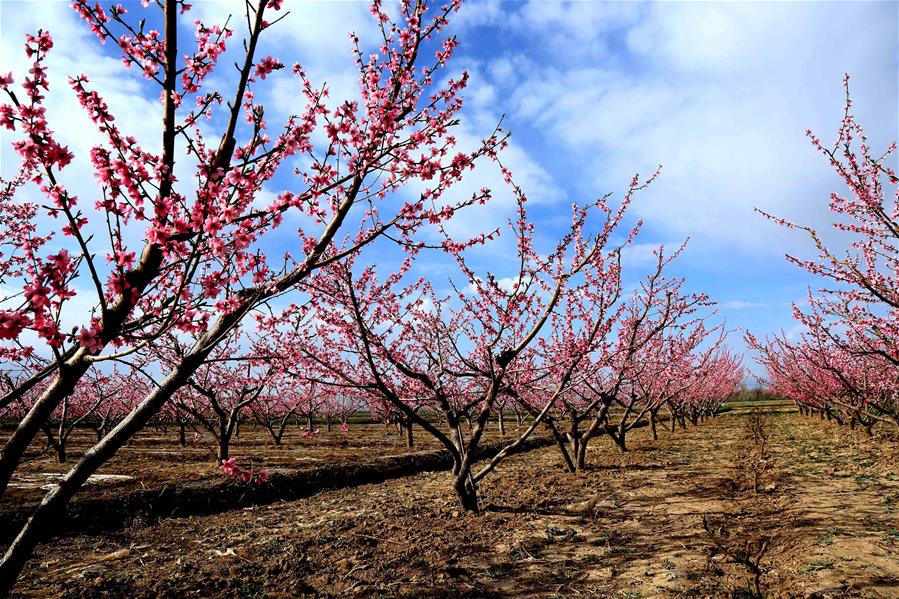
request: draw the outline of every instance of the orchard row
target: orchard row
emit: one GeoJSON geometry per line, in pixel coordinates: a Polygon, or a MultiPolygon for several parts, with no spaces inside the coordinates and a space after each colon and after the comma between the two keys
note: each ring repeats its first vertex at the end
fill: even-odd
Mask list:
{"type": "Polygon", "coordinates": [[[764,366],[771,391],[794,400],[802,412],[863,428],[870,434],[876,425],[899,431],[899,245],[899,181],[894,170],[896,143],[880,154],[871,148],[862,128],[852,114],[847,75],[845,115],[832,145],[827,145],[810,132],[806,133],[814,145],[829,161],[848,191],[831,195],[829,206],[835,229],[844,235],[836,241],[828,234],[775,217],[769,217],[787,227],[801,229],[809,236],[818,254],[810,261],[788,255],[788,260],[818,277],[824,287],[808,294],[806,305],[792,306],[799,332],[793,335],[781,334],[762,341],[747,333],[748,344],[759,352],[759,362],[764,366]]]}
{"type": "MultiPolygon", "coordinates": [[[[527,196],[501,158],[509,136],[499,125],[469,148],[458,139],[467,74],[447,70],[458,41],[445,29],[460,2],[436,6],[421,0],[371,6],[378,43],[351,38],[360,86],[352,98],[334,100],[326,84],[311,81],[299,63],[288,68],[278,57],[260,55],[272,28],[285,26],[281,0],[247,4],[245,18],[214,25],[190,20],[191,6],[181,0],[161,0],[143,7],[103,6],[76,0],[73,6],[99,40],[114,49],[150,98],[159,98],[160,138],[147,147],[127,130],[139,124],[118,121],[103,96],[82,73],[67,82],[100,136],[88,156],[75,156],[57,137],[47,119],[48,69],[54,39],[44,30],[26,38],[27,72],[0,78],[8,102],[0,107],[0,120],[21,160],[19,173],[0,187],[0,275],[5,295],[0,306],[4,393],[0,400],[0,417],[15,424],[0,453],[0,500],[30,447],[44,436],[62,460],[73,428],[93,425],[98,440],[48,492],[0,561],[0,595],[10,590],[36,544],[57,523],[84,482],[152,421],[205,430],[217,440],[217,458],[232,471],[229,443],[241,421],[258,420],[278,443],[290,419],[320,415],[337,422],[356,410],[422,429],[453,455],[452,486],[465,510],[478,510],[478,486],[508,454],[541,428],[553,437],[570,471],[583,469],[591,441],[603,434],[625,450],[628,431],[644,424],[697,422],[714,413],[745,377],[740,359],[727,349],[725,325],[714,324],[714,303],[670,272],[683,248],[657,248],[645,273],[622,268],[642,226],[627,215],[634,197],[657,176],[633,177],[623,195],[573,205],[562,234],[529,216],[527,196]],[[513,410],[529,418],[499,453],[485,462],[476,462],[488,422],[513,410]],[[272,125],[262,101],[275,77],[296,89],[294,114],[279,125],[272,125]],[[506,226],[460,235],[459,221],[478,222],[481,207],[502,202],[512,216],[506,226]],[[466,176],[477,167],[499,171],[502,189],[465,190],[466,176]],[[78,169],[92,170],[94,184],[86,187],[78,169]],[[415,276],[439,265],[441,278],[415,276]]],[[[857,199],[832,201],[834,210],[863,224],[844,228],[863,239],[854,248],[862,257],[846,261],[822,249],[822,261],[804,266],[854,289],[829,294],[801,316],[832,360],[796,350],[838,380],[823,396],[811,382],[825,380],[818,371],[799,382],[789,362],[796,344],[759,343],[777,390],[805,404],[862,420],[895,418],[895,396],[887,390],[894,362],[895,210],[884,208],[880,178],[897,179],[863,148],[860,160],[849,146],[859,133],[848,114],[841,131],[847,166],[831,155],[857,199]],[[847,396],[841,361],[850,362],[860,352],[871,359],[847,396]]]]}

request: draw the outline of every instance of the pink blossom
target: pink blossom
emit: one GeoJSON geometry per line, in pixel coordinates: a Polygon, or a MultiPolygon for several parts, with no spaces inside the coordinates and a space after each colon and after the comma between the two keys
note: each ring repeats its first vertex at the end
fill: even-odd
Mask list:
{"type": "Polygon", "coordinates": [[[280,61],[270,56],[267,56],[260,60],[256,67],[255,75],[264,80],[271,72],[282,68],[285,66],[280,61]]]}
{"type": "Polygon", "coordinates": [[[90,328],[82,327],[76,336],[76,341],[89,352],[94,353],[101,351],[104,346],[101,335],[100,325],[98,319],[92,319],[90,328]]]}
{"type": "Polygon", "coordinates": [[[48,293],[49,295],[49,289],[39,283],[33,283],[25,288],[24,293],[25,297],[31,305],[34,310],[39,310],[48,306],[49,302],[48,293]]]}
{"type": "Polygon", "coordinates": [[[29,318],[23,313],[16,311],[0,311],[0,339],[13,339],[17,338],[23,329],[30,324],[29,318]]]}
{"type": "Polygon", "coordinates": [[[236,457],[233,457],[222,460],[220,466],[220,470],[229,476],[237,476],[240,471],[238,466],[236,457]]]}

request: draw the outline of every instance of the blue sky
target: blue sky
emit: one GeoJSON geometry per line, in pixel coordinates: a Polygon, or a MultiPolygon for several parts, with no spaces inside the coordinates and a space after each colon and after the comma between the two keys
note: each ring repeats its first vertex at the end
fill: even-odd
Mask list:
{"type": "MultiPolygon", "coordinates": [[[[622,193],[634,171],[646,174],[662,163],[662,178],[637,198],[632,213],[647,223],[627,262],[631,281],[636,279],[654,244],[676,245],[689,236],[692,243],[673,269],[688,279],[691,289],[705,291],[718,300],[729,323],[762,334],[791,327],[790,302],[802,299],[812,280],[782,260],[785,251],[809,254],[809,244],[798,233],[781,230],[753,212],[755,206],[823,229],[827,220],[826,202],[830,191],[841,189],[825,160],[814,152],[803,133],[809,128],[828,141],[838,125],[842,108],[841,75],[849,72],[855,107],[875,148],[884,148],[897,137],[898,2],[467,2],[451,27],[461,42],[452,68],[472,73],[459,139],[475,140],[490,131],[502,114],[514,137],[505,159],[532,200],[531,213],[547,240],[560,234],[571,202],[588,200],[607,192],[622,193]]],[[[18,2],[0,1],[3,71],[21,69],[23,35],[41,26],[51,31],[58,42],[50,66],[56,94],[70,94],[63,76],[86,71],[107,93],[107,100],[122,122],[134,122],[134,134],[154,148],[157,103],[145,84],[123,74],[111,48],[101,48],[64,2],[18,2]]],[[[278,56],[286,63],[302,62],[314,81],[329,81],[334,98],[353,97],[356,77],[345,33],[355,29],[365,41],[375,32],[365,2],[288,2],[292,14],[270,35],[261,52],[278,56]]],[[[50,117],[63,139],[85,158],[94,137],[71,98],[51,98],[50,117]]],[[[512,204],[501,198],[492,206],[464,216],[455,226],[461,234],[503,222],[512,204]]],[[[291,78],[274,79],[267,92],[273,115],[291,113],[296,95],[291,78]]],[[[240,2],[198,1],[194,11],[212,24],[241,9],[240,2]]],[[[475,190],[485,184],[498,187],[497,172],[489,167],[472,173],[465,185],[475,190]]],[[[2,172],[6,177],[14,160],[4,142],[2,172]]],[[[87,194],[91,179],[86,169],[81,180],[87,194]]],[[[421,265],[435,273],[436,264],[421,265]]],[[[387,255],[373,257],[389,264],[387,255]]]]}
{"type": "Polygon", "coordinates": [[[820,227],[825,223],[827,194],[840,188],[826,161],[815,153],[802,133],[809,127],[825,140],[832,138],[842,110],[841,74],[849,72],[855,107],[876,148],[897,138],[897,3],[804,2],[800,3],[490,3],[473,5],[464,17],[473,47],[464,55],[485,87],[483,111],[505,111],[516,140],[568,199],[619,189],[629,173],[664,164],[663,176],[637,200],[633,210],[647,221],[641,243],[672,242],[691,236],[691,243],[678,268],[692,284],[719,299],[728,321],[761,332],[790,326],[789,302],[801,298],[810,280],[781,260],[785,250],[808,253],[808,243],[798,233],[783,231],[752,212],[754,206],[820,227]]]}

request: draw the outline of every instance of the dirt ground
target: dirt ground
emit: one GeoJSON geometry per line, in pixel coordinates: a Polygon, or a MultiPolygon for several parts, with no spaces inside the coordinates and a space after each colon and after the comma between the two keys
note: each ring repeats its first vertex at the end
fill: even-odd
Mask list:
{"type": "MultiPolygon", "coordinates": [[[[270,435],[264,428],[251,424],[243,426],[240,437],[231,440],[230,455],[239,459],[242,468],[267,468],[270,472],[305,470],[324,464],[344,464],[368,457],[399,455],[410,451],[406,445],[406,438],[393,427],[387,428],[381,423],[353,423],[345,434],[336,427],[329,433],[322,424],[316,437],[304,437],[297,426],[288,427],[280,446],[275,446],[270,435]]],[[[167,432],[151,428],[140,433],[111,460],[99,470],[79,494],[80,498],[108,496],[136,489],[158,489],[168,485],[218,480],[223,478],[216,464],[214,439],[206,433],[195,442],[192,429],[187,432],[187,447],[178,444],[178,427],[169,427],[167,432]]],[[[29,457],[14,476],[4,500],[4,508],[23,506],[39,500],[55,477],[68,471],[84,451],[94,443],[95,437],[93,431],[77,429],[69,441],[67,463],[59,464],[54,451],[44,452],[45,441],[42,437],[30,450],[29,457]]],[[[413,451],[440,448],[439,443],[422,431],[417,431],[413,451]]],[[[488,431],[488,441],[500,437],[493,431],[488,431]]],[[[0,440],[6,436],[0,431],[0,440]]]]}
{"type": "Polygon", "coordinates": [[[607,439],[597,439],[589,455],[590,469],[576,477],[563,472],[556,448],[540,449],[508,459],[482,486],[484,512],[476,516],[458,510],[445,473],[428,473],[355,488],[323,492],[305,499],[213,515],[170,519],[113,533],[81,534],[60,538],[39,548],[15,591],[29,597],[147,596],[392,597],[718,597],[749,596],[757,565],[761,592],[768,597],[899,597],[899,456],[896,442],[873,441],[860,432],[794,414],[770,414],[770,457],[757,494],[748,487],[745,432],[747,416],[729,414],[653,441],[646,429],[634,431],[630,452],[621,455],[607,439]],[[580,514],[585,500],[592,509],[580,514]]]}

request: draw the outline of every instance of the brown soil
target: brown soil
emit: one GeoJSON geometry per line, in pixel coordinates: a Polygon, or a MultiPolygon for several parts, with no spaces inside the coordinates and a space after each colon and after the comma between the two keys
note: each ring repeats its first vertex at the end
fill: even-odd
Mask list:
{"type": "Polygon", "coordinates": [[[899,597],[899,458],[895,441],[872,440],[846,428],[792,414],[771,415],[771,465],[757,495],[746,487],[746,465],[734,462],[744,451],[745,416],[726,415],[653,441],[646,429],[634,431],[629,453],[619,454],[608,439],[598,439],[588,457],[593,468],[577,477],[563,472],[556,448],[545,448],[510,458],[482,485],[484,514],[461,514],[450,490],[448,473],[426,473],[372,485],[324,492],[299,500],[205,516],[175,518],[112,533],[70,535],[39,548],[15,591],[25,596],[272,596],[574,597],[741,596],[754,578],[739,556],[768,543],[760,563],[762,591],[769,597],[899,597]],[[594,508],[579,514],[585,501],[594,508]]]}
{"type": "MultiPolygon", "coordinates": [[[[280,446],[275,446],[269,433],[260,426],[244,425],[240,437],[231,440],[230,455],[238,458],[242,468],[266,468],[271,472],[289,472],[308,470],[325,464],[338,465],[356,462],[361,458],[400,455],[413,451],[436,449],[442,447],[434,439],[417,428],[414,449],[407,448],[405,436],[398,434],[395,428],[377,424],[351,424],[349,432],[344,433],[336,429],[327,433],[323,424],[317,437],[303,437],[297,427],[289,427],[280,446]]],[[[169,427],[165,433],[151,428],[140,433],[97,473],[99,477],[92,479],[79,494],[80,498],[108,497],[137,489],[157,490],[167,486],[222,480],[222,475],[215,464],[214,441],[208,434],[194,444],[192,431],[188,431],[186,448],[179,445],[177,427],[169,427]]],[[[42,437],[31,449],[29,456],[14,476],[3,502],[4,509],[23,507],[39,500],[45,492],[44,486],[52,484],[54,476],[67,472],[82,454],[95,440],[94,432],[87,430],[76,430],[68,442],[68,462],[60,464],[52,451],[43,451],[45,442],[42,437]]],[[[487,442],[499,439],[493,430],[486,437],[487,442]]]]}

